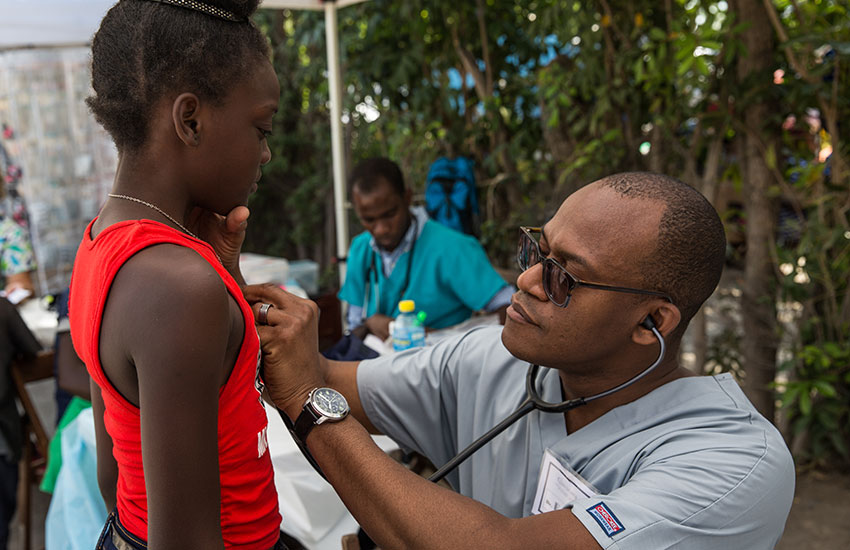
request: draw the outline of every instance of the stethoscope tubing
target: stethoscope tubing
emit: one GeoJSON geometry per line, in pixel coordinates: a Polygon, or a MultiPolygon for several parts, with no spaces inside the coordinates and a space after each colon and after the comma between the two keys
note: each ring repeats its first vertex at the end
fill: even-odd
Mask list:
{"type": "Polygon", "coordinates": [[[437,482],[457,467],[473,454],[518,420],[533,410],[552,413],[563,413],[592,401],[617,392],[633,384],[654,370],[662,361],[666,352],[666,345],[663,337],[656,328],[652,326],[651,330],[660,343],[659,355],[651,365],[625,382],[607,390],[588,397],[571,399],[557,403],[546,402],[540,395],[536,383],[540,366],[533,364],[529,365],[526,378],[526,398],[515,411],[451,459],[429,477],[429,481],[437,482]]]}
{"type": "MultiPolygon", "coordinates": [[[[367,316],[371,288],[374,284],[375,290],[375,313],[380,313],[380,288],[376,257],[380,255],[376,251],[372,251],[370,255],[371,260],[366,274],[365,283],[363,305],[363,310],[361,322],[364,322],[367,316]],[[374,275],[374,283],[371,281],[374,275]]],[[[413,256],[418,238],[419,221],[413,214],[411,222],[414,228],[412,244],[408,252],[407,272],[406,273],[404,286],[397,302],[403,298],[408,289],[413,265],[413,256]]]]}

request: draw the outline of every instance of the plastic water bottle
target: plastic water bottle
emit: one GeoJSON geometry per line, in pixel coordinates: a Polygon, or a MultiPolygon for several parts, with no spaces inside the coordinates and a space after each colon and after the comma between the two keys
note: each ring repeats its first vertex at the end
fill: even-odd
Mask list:
{"type": "Polygon", "coordinates": [[[392,338],[394,351],[399,351],[412,348],[425,346],[425,329],[421,322],[415,313],[415,302],[412,300],[401,300],[398,305],[400,313],[398,317],[394,320],[392,328],[392,338]]]}

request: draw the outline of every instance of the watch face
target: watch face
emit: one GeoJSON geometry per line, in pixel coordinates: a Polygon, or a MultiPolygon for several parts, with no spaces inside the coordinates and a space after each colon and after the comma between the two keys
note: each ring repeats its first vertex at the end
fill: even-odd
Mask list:
{"type": "Polygon", "coordinates": [[[335,419],[340,419],[344,417],[348,414],[349,408],[348,404],[342,394],[330,388],[317,388],[312,394],[311,403],[315,409],[323,415],[335,419]]]}

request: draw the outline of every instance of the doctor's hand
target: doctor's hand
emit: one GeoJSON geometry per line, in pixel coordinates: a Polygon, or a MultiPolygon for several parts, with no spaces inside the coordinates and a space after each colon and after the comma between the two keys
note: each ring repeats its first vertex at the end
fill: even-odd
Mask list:
{"type": "Polygon", "coordinates": [[[239,256],[246,232],[248,219],[250,212],[246,206],[237,206],[225,216],[200,208],[195,208],[191,213],[189,219],[189,226],[199,237],[207,242],[213,247],[227,270],[240,284],[244,282],[239,267],[239,256]]]}
{"type": "Polygon", "coordinates": [[[275,404],[292,418],[296,417],[306,401],[308,393],[314,388],[325,384],[324,365],[318,350],[318,329],[319,309],[315,302],[295,296],[272,284],[243,286],[243,292],[255,315],[263,356],[263,379],[275,404]],[[265,304],[272,305],[266,309],[265,304]]]}

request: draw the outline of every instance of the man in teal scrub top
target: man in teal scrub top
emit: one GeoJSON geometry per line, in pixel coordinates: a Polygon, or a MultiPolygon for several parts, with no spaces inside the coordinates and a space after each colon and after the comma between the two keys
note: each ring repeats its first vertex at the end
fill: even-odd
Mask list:
{"type": "Polygon", "coordinates": [[[349,183],[355,211],[366,230],[353,240],[348,259],[346,280],[339,294],[340,299],[349,304],[348,319],[349,327],[360,338],[371,332],[383,340],[389,336],[388,324],[397,314],[398,301],[409,298],[415,301],[417,310],[426,312],[426,327],[438,329],[455,325],[468,319],[474,311],[503,312],[509,303],[513,290],[492,267],[481,245],[475,238],[460,233],[429,219],[423,208],[411,208],[411,190],[406,187],[402,173],[397,164],[386,158],[372,158],[359,163],[352,172],[349,183]]]}

